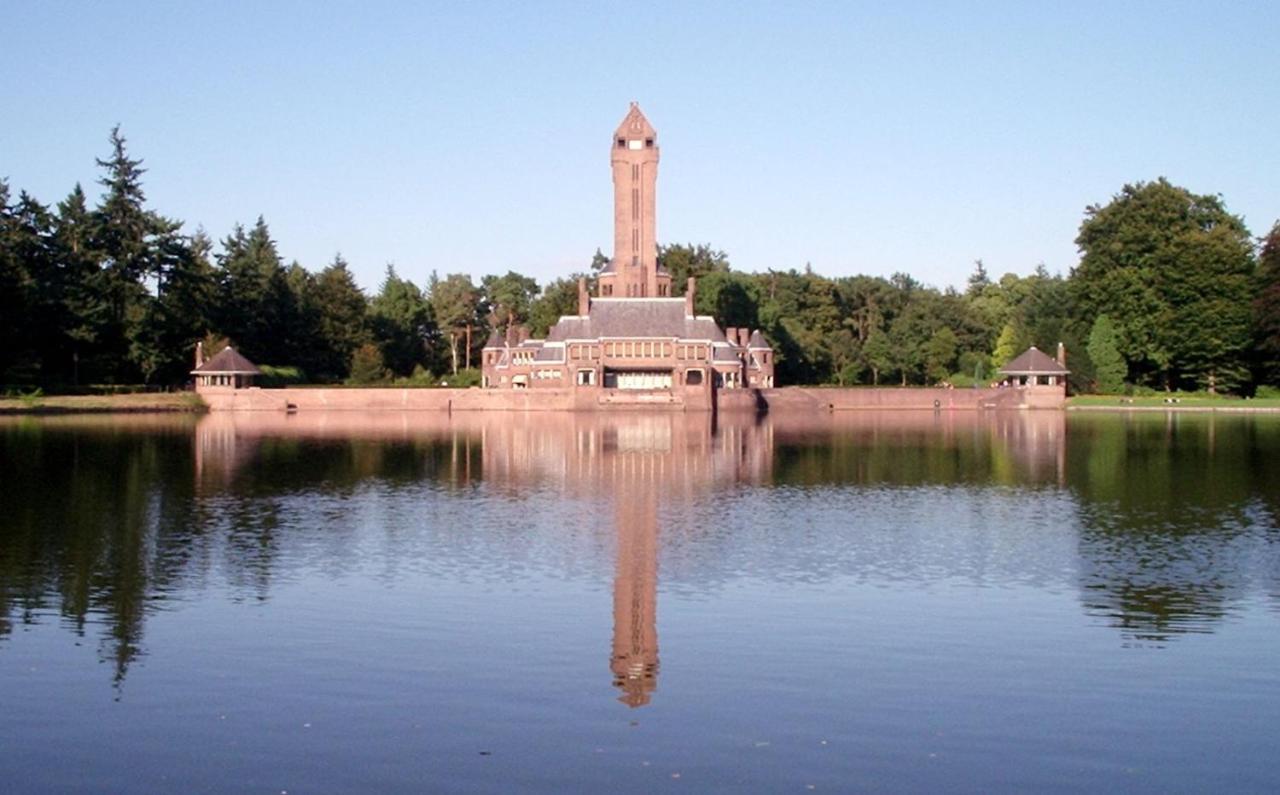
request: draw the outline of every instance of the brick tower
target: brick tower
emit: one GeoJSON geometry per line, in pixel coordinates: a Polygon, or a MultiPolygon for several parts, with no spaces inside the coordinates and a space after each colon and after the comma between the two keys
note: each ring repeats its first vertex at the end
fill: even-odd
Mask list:
{"type": "Polygon", "coordinates": [[[600,297],[635,298],[670,297],[670,276],[659,272],[657,261],[656,222],[656,181],[659,157],[656,132],[636,103],[632,102],[628,113],[616,130],[611,141],[611,163],[614,188],[615,230],[613,260],[601,275],[599,293],[600,297]]]}

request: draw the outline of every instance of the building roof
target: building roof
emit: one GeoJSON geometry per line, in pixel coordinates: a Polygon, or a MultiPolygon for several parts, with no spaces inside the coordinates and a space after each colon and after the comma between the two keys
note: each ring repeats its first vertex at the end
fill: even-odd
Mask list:
{"type": "Polygon", "coordinates": [[[261,372],[257,366],[231,347],[227,346],[221,351],[206,361],[190,373],[204,375],[219,374],[260,375],[261,372]]]}
{"type": "Polygon", "coordinates": [[[547,340],[561,342],[572,339],[578,340],[627,337],[646,338],[671,338],[725,342],[726,338],[713,319],[706,316],[689,316],[685,314],[685,302],[683,298],[593,298],[588,316],[563,316],[549,331],[547,340]]]}
{"type": "Polygon", "coordinates": [[[637,102],[631,102],[629,110],[615,132],[615,138],[633,139],[638,138],[656,138],[656,131],[641,111],[637,102]]]}
{"type": "Polygon", "coordinates": [[[1040,351],[1034,346],[1016,357],[998,371],[1005,375],[1067,375],[1070,371],[1054,358],[1040,351]]]}
{"type": "Polygon", "coordinates": [[[754,330],[751,335],[748,342],[748,349],[772,349],[759,330],[754,330]]]}
{"type": "Polygon", "coordinates": [[[491,333],[484,346],[484,349],[489,349],[502,348],[504,345],[504,341],[502,336],[496,328],[491,333]]]}

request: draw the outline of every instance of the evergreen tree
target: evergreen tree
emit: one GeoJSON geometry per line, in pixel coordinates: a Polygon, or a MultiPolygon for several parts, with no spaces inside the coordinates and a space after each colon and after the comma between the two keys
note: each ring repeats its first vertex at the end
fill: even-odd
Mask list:
{"type": "Polygon", "coordinates": [[[318,326],[320,355],[313,375],[331,379],[340,379],[347,374],[352,355],[358,347],[370,340],[366,325],[367,302],[363,293],[355,283],[345,260],[339,255],[335,255],[334,261],[317,276],[313,291],[313,298],[318,326]]]}
{"type": "Polygon", "coordinates": [[[64,295],[66,326],[63,331],[66,336],[70,362],[70,382],[79,385],[83,376],[103,378],[104,374],[94,372],[94,353],[99,343],[102,329],[109,324],[110,306],[104,297],[104,274],[99,267],[97,254],[93,250],[93,218],[87,206],[87,199],[79,182],[65,200],[58,204],[54,227],[54,243],[64,276],[65,291],[64,295]]]}
{"type": "Polygon", "coordinates": [[[433,321],[430,305],[417,286],[410,281],[399,278],[393,266],[388,265],[380,291],[369,303],[369,315],[371,332],[386,365],[397,375],[409,376],[417,366],[427,365],[428,342],[432,333],[433,321]]]}
{"type": "Polygon", "coordinates": [[[491,327],[505,333],[510,328],[527,323],[533,303],[540,292],[536,281],[510,270],[506,275],[500,277],[491,275],[482,278],[482,290],[485,303],[492,314],[491,327]]]}
{"type": "Polygon", "coordinates": [[[97,163],[105,172],[98,182],[107,190],[93,216],[92,248],[101,258],[101,278],[98,286],[106,305],[106,316],[97,333],[100,371],[112,380],[133,380],[137,372],[129,360],[130,344],[150,298],[142,280],[154,276],[156,267],[156,235],[168,233],[164,222],[144,207],[145,197],[141,185],[142,161],[128,157],[125,139],[116,126],[110,133],[112,156],[106,160],[98,159],[97,163]]]}
{"type": "MultiPolygon", "coordinates": [[[[192,352],[197,341],[202,340],[212,327],[211,315],[217,295],[215,277],[210,258],[212,243],[202,229],[189,238],[178,234],[175,228],[159,242],[157,296],[149,305],[130,353],[150,383],[178,384],[187,381],[192,364],[192,352]]],[[[218,350],[209,350],[210,356],[218,350]]]]}
{"type": "Polygon", "coordinates": [[[1105,394],[1117,394],[1123,391],[1127,368],[1123,357],[1118,348],[1115,329],[1109,317],[1105,314],[1098,316],[1093,325],[1088,338],[1087,349],[1090,360],[1093,365],[1098,392],[1105,394]]]}

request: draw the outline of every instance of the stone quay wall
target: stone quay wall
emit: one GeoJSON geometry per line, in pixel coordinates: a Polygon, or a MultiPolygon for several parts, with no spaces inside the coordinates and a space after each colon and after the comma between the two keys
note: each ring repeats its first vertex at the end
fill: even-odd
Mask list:
{"type": "Polygon", "coordinates": [[[915,410],[1040,409],[1065,409],[1065,388],[1061,386],[1027,386],[994,388],[894,387],[860,387],[838,388],[814,387],[789,387],[762,390],[762,396],[770,411],[915,410]]]}
{"type": "MultiPolygon", "coordinates": [[[[212,411],[417,411],[440,412],[467,411],[568,411],[633,410],[711,411],[711,393],[705,389],[640,391],[611,389],[545,388],[525,390],[466,388],[357,388],[303,387],[282,389],[210,387],[198,391],[212,411]]],[[[972,389],[879,387],[847,388],[790,387],[770,389],[723,389],[715,393],[716,410],[722,412],[812,412],[858,410],[1064,409],[1065,393],[1063,387],[1038,386],[972,389]]]]}

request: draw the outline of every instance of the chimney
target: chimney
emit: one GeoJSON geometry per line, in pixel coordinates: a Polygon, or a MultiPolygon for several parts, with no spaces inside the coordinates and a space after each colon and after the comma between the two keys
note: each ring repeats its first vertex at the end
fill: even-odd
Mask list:
{"type": "Polygon", "coordinates": [[[1060,341],[1057,346],[1057,354],[1056,359],[1060,365],[1064,368],[1066,367],[1066,353],[1064,344],[1060,341]]]}
{"type": "Polygon", "coordinates": [[[743,327],[739,329],[739,345],[744,349],[748,347],[750,335],[748,327],[743,327]]]}
{"type": "Polygon", "coordinates": [[[695,313],[696,285],[696,279],[693,277],[689,277],[687,283],[685,298],[685,312],[687,316],[693,316],[695,313]]]}
{"type": "Polygon", "coordinates": [[[728,341],[731,345],[737,345],[737,329],[734,327],[725,327],[725,334],[728,341]]]}
{"type": "Polygon", "coordinates": [[[195,348],[195,369],[197,369],[203,365],[205,359],[204,356],[203,343],[202,341],[198,341],[195,348]]]}
{"type": "Polygon", "coordinates": [[[590,300],[587,289],[585,277],[580,277],[578,281],[578,316],[585,316],[589,314],[590,300]]]}

